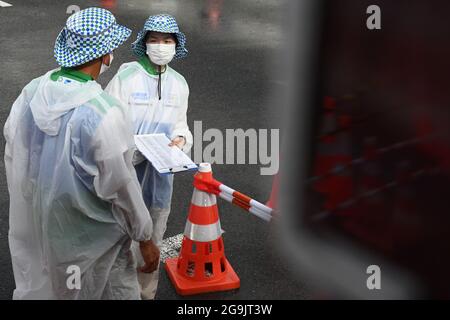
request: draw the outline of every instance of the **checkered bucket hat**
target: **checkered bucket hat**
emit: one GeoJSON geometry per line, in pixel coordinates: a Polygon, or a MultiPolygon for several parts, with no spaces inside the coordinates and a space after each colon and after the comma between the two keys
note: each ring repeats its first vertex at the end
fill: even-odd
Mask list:
{"type": "Polygon", "coordinates": [[[80,65],[96,59],[111,52],[127,40],[131,33],[131,30],[116,23],[116,20],[113,14],[107,10],[100,8],[93,7],[79,11],[68,18],[65,26],[56,39],[54,51],[54,56],[58,64],[63,67],[72,67],[80,65]]]}
{"type": "Polygon", "coordinates": [[[141,57],[146,54],[146,46],[145,39],[147,32],[154,31],[164,33],[170,33],[175,35],[177,39],[176,52],[174,58],[175,59],[183,58],[187,56],[188,51],[185,47],[186,43],[186,38],[184,34],[178,30],[179,28],[175,19],[173,16],[166,14],[161,14],[157,15],[151,16],[146,20],[143,30],[139,31],[136,41],[132,45],[132,50],[136,56],[141,57]]]}

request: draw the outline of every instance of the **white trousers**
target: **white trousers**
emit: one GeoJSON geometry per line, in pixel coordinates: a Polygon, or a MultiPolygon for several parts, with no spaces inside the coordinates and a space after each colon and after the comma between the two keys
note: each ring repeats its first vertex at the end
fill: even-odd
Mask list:
{"type": "MultiPolygon", "coordinates": [[[[155,208],[151,208],[149,211],[152,218],[153,224],[153,230],[152,241],[160,248],[162,243],[163,237],[167,227],[167,222],[170,212],[170,208],[164,209],[155,208]]],[[[143,273],[138,271],[138,280],[140,288],[141,294],[141,299],[146,300],[154,299],[157,289],[159,278],[159,267],[160,263],[158,263],[158,268],[154,272],[150,273],[143,273]]],[[[144,262],[140,250],[138,242],[133,241],[132,246],[132,250],[137,260],[137,266],[140,267],[144,265],[144,262]]]]}

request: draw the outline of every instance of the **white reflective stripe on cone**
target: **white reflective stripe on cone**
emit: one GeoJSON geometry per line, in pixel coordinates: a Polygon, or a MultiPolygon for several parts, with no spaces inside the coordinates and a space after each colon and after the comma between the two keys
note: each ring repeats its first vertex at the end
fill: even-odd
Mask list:
{"type": "Polygon", "coordinates": [[[206,225],[198,225],[191,222],[187,219],[185,230],[183,234],[191,240],[201,242],[207,242],[216,240],[222,235],[222,231],[220,221],[215,222],[217,223],[206,225]]]}
{"type": "Polygon", "coordinates": [[[194,189],[193,195],[191,201],[191,203],[197,206],[202,207],[209,207],[215,205],[216,205],[216,197],[214,194],[210,194],[196,189],[194,189]]]}

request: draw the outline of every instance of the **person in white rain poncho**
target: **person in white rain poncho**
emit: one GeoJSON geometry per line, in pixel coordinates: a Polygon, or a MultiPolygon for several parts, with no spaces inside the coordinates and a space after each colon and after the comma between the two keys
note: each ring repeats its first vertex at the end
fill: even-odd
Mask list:
{"type": "MultiPolygon", "coordinates": [[[[179,147],[187,153],[192,145],[192,135],[187,124],[187,114],[189,89],[185,78],[168,65],[171,60],[185,57],[187,53],[185,35],[179,29],[176,20],[171,15],[159,14],[148,18],[132,46],[134,54],[139,58],[138,62],[133,62],[122,65],[105,90],[128,106],[134,127],[134,134],[164,133],[171,141],[171,145],[179,147]]],[[[137,152],[134,158],[135,167],[140,181],[145,202],[152,218],[154,225],[154,240],[159,247],[165,232],[170,209],[173,185],[173,176],[160,174],[137,152]]],[[[159,270],[150,275],[139,273],[139,280],[142,290],[141,294],[143,298],[148,299],[154,298],[158,284],[159,270]]]]}
{"type": "Polygon", "coordinates": [[[135,260],[130,250],[131,240],[139,241],[145,264],[143,271],[150,272],[156,269],[159,258],[159,250],[151,241],[153,225],[146,208],[132,162],[133,137],[125,106],[105,93],[94,79],[110,65],[113,51],[129,37],[131,30],[117,24],[115,18],[109,11],[98,8],[88,8],[70,16],[55,43],[55,57],[61,68],[51,71],[29,83],[14,103],[4,128],[6,141],[5,160],[10,201],[10,218],[9,241],[16,287],[13,294],[14,299],[140,299],[135,260]]]}

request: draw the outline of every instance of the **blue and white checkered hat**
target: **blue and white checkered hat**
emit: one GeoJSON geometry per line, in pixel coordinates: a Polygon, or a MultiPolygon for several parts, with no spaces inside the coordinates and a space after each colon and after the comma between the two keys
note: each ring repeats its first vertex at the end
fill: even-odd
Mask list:
{"type": "Polygon", "coordinates": [[[146,54],[146,46],[145,39],[147,32],[152,31],[175,34],[177,38],[176,52],[174,58],[175,59],[183,58],[187,56],[188,51],[185,47],[186,43],[186,38],[184,34],[178,30],[179,28],[175,19],[173,16],[166,14],[161,14],[157,15],[151,16],[146,20],[143,30],[139,31],[136,41],[132,45],[132,50],[136,56],[141,57],[146,54]]]}
{"type": "Polygon", "coordinates": [[[107,10],[100,8],[93,7],[79,11],[68,18],[65,26],[56,39],[54,51],[54,56],[58,64],[63,67],[71,67],[78,66],[103,56],[111,52],[125,42],[131,34],[131,30],[121,25],[117,24],[114,15],[107,10]]]}

